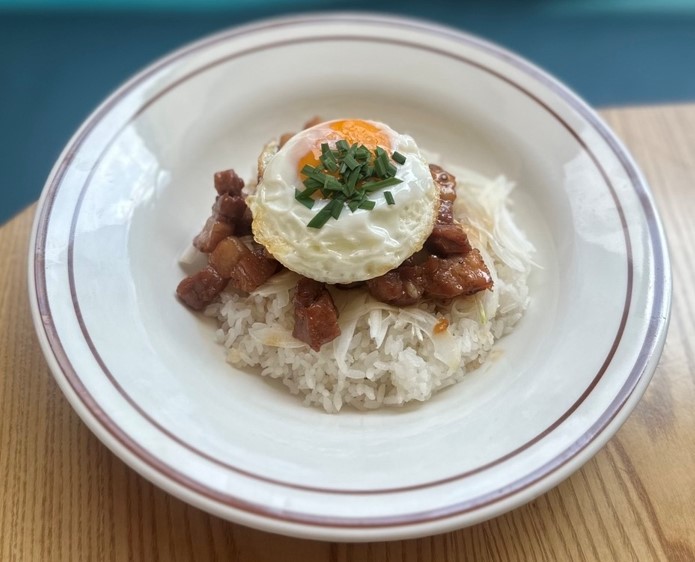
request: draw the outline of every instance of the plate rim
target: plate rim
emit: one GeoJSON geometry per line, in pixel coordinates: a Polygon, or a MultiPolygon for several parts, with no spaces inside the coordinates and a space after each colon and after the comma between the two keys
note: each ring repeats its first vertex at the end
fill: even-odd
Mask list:
{"type": "MultiPolygon", "coordinates": [[[[540,486],[540,493],[551,487],[553,474],[565,468],[574,471],[584,463],[576,460],[586,451],[602,447],[633,409],[626,404],[638,401],[650,380],[663,347],[670,313],[671,293],[671,274],[664,233],[647,184],[632,158],[612,131],[587,104],[557,80],[518,55],[469,34],[421,20],[360,12],[343,12],[327,14],[308,14],[264,20],[257,23],[225,30],[185,46],[154,62],[128,80],[101,104],[85,121],[65,147],[49,176],[38,204],[29,249],[29,294],[36,332],[52,372],[72,405],[95,434],[119,456],[154,483],[167,489],[175,485],[163,486],[162,479],[169,479],[172,475],[163,473],[146,461],[108,429],[108,417],[96,402],[85,401],[71,384],[65,371],[66,367],[76,372],[65,354],[61,357],[49,335],[49,329],[53,329],[52,320],[40,311],[49,310],[47,294],[38,294],[36,279],[41,269],[43,247],[38,247],[39,231],[47,226],[55,193],[50,193],[50,189],[63,170],[69,167],[71,155],[86,137],[91,125],[96,125],[129,89],[187,54],[240,35],[311,22],[392,24],[444,36],[483,50],[511,64],[560,96],[563,101],[588,121],[610,147],[612,153],[620,162],[638,196],[647,220],[645,224],[649,233],[650,257],[661,258],[654,266],[663,289],[660,293],[653,288],[655,314],[650,321],[648,333],[637,361],[626,381],[635,379],[627,394],[614,406],[615,399],[606,411],[612,410],[610,417],[599,416],[602,422],[588,442],[568,456],[559,464],[541,474],[527,486],[515,489],[507,495],[506,499],[524,495],[524,491],[534,486],[540,486]],[[149,464],[149,470],[132,466],[142,462],[149,464]],[[608,431],[619,420],[616,428],[608,431]]],[[[413,518],[401,523],[379,525],[372,521],[342,525],[327,521],[321,522],[281,518],[281,521],[311,528],[317,526],[347,530],[374,528],[389,529],[405,525],[414,526],[458,517],[504,501],[504,496],[486,504],[478,505],[464,510],[428,518],[413,518]]],[[[245,510],[244,506],[234,505],[212,498],[228,508],[245,510]]],[[[272,518],[272,513],[250,509],[250,513],[272,518]]],[[[255,525],[265,529],[279,531],[277,521],[272,525],[255,525]]],[[[177,496],[183,495],[181,490],[170,490],[177,496]]],[[[529,500],[518,497],[520,503],[529,500]]],[[[195,486],[188,491],[195,493],[195,486]]]]}

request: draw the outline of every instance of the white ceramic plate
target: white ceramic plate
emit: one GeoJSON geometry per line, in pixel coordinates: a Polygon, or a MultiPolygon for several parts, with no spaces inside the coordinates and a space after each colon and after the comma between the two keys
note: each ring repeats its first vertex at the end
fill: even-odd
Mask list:
{"type": "Polygon", "coordinates": [[[345,13],[275,20],[222,33],[187,47],[145,69],[104,102],[73,137],[49,177],[39,205],[30,252],[30,293],[38,335],[53,373],[75,410],[105,444],[145,477],[180,498],[224,518],[274,532],[321,539],[360,540],[391,539],[436,533],[478,522],[521,505],[560,482],[595,453],[621,425],[646,388],[663,346],[670,305],[670,272],[663,234],[644,180],[623,147],[591,109],[551,77],[511,53],[467,35],[416,21],[345,13]],[[531,278],[532,304],[515,333],[499,342],[496,360],[425,404],[366,413],[347,410],[335,416],[301,405],[299,400],[257,376],[231,369],[213,338],[214,326],[180,305],[172,294],[182,274],[176,260],[210,211],[212,172],[231,167],[250,173],[261,145],[281,132],[294,129],[315,113],[325,117],[356,116],[385,121],[449,161],[492,176],[504,174],[518,182],[514,197],[517,218],[538,249],[539,268],[531,278]]]}

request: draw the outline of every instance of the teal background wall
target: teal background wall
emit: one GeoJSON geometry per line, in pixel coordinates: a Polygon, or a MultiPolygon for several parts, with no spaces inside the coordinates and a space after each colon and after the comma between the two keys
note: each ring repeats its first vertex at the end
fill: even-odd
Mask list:
{"type": "Polygon", "coordinates": [[[183,44],[228,27],[268,17],[312,11],[341,10],[372,11],[424,18],[474,33],[512,49],[557,76],[595,106],[695,101],[695,0],[600,0],[578,1],[503,0],[464,2],[448,0],[354,1],[280,0],[203,0],[196,2],[185,0],[0,0],[0,224],[37,198],[52,165],[72,133],[101,100],[128,77],[162,55],[183,44]]]}

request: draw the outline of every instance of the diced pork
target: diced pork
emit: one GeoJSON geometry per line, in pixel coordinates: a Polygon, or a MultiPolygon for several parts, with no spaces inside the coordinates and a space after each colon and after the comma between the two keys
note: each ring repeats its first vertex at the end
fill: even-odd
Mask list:
{"type": "Polygon", "coordinates": [[[230,286],[246,292],[251,292],[267,281],[277,270],[279,265],[276,260],[266,257],[262,250],[252,251],[238,237],[230,236],[220,242],[209,257],[209,264],[224,278],[229,280],[230,286]]]}
{"type": "Polygon", "coordinates": [[[454,224],[453,207],[453,203],[457,197],[456,190],[456,178],[437,165],[431,164],[429,166],[431,175],[439,187],[440,206],[438,211],[437,224],[454,224]]]}
{"type": "Polygon", "coordinates": [[[472,249],[464,229],[458,224],[436,224],[431,234],[426,241],[425,246],[428,251],[437,256],[444,257],[460,254],[466,254],[472,249]]]}
{"type": "Polygon", "coordinates": [[[238,289],[247,292],[253,291],[267,281],[279,268],[279,264],[276,260],[266,258],[258,254],[252,252],[249,254],[245,254],[234,269],[230,278],[230,285],[238,289]]]}
{"type": "Polygon", "coordinates": [[[492,278],[478,250],[472,248],[464,255],[456,255],[444,258],[430,255],[421,263],[410,265],[402,265],[384,275],[367,281],[367,286],[370,294],[380,301],[397,306],[406,306],[414,304],[424,297],[446,299],[473,294],[483,290],[492,288],[492,278]]]}
{"type": "Polygon", "coordinates": [[[430,297],[447,299],[467,295],[471,295],[484,290],[492,288],[493,284],[490,273],[478,249],[473,249],[464,256],[457,256],[446,258],[431,257],[422,265],[427,281],[425,294],[430,297]]]}
{"type": "Polygon", "coordinates": [[[200,233],[193,239],[193,245],[200,251],[204,253],[208,253],[212,252],[220,241],[234,233],[235,229],[234,225],[213,215],[208,218],[200,233]]]}
{"type": "Polygon", "coordinates": [[[238,238],[234,236],[228,236],[220,242],[214,250],[209,254],[209,265],[213,267],[223,278],[229,279],[243,256],[251,253],[250,249],[238,238]]]}
{"type": "Polygon", "coordinates": [[[212,214],[207,220],[201,232],[194,238],[193,245],[202,252],[211,253],[220,241],[231,235],[243,236],[251,233],[252,215],[241,192],[245,182],[232,169],[221,172],[217,172],[214,176],[215,187],[218,193],[212,208],[212,214]]]}
{"type": "Polygon", "coordinates": [[[219,195],[226,194],[240,196],[244,185],[243,179],[237,175],[237,173],[232,169],[216,172],[214,175],[214,185],[219,195]]]}
{"type": "Polygon", "coordinates": [[[235,226],[235,235],[239,236],[252,235],[252,227],[253,217],[250,209],[247,207],[243,214],[241,218],[236,221],[235,226]]]}
{"type": "Polygon", "coordinates": [[[414,304],[420,300],[424,293],[426,281],[422,267],[418,265],[402,265],[397,268],[388,272],[381,276],[368,280],[366,284],[370,294],[380,301],[397,306],[406,306],[414,304]]]}
{"type": "Polygon", "coordinates": [[[196,310],[201,310],[215,299],[220,294],[227,284],[227,280],[221,277],[212,267],[209,266],[191,276],[187,277],[180,282],[176,290],[177,296],[188,306],[196,310]]]}
{"type": "Polygon", "coordinates": [[[309,345],[314,351],[319,351],[322,345],[331,341],[340,335],[340,329],[338,323],[338,311],[329,292],[324,284],[307,278],[300,278],[294,297],[294,315],[295,323],[293,331],[293,336],[309,345]]]}
{"type": "Polygon", "coordinates": [[[436,221],[437,224],[454,224],[453,207],[453,201],[441,200],[436,221]]]}
{"type": "Polygon", "coordinates": [[[220,219],[234,224],[243,217],[244,214],[248,207],[243,197],[239,195],[231,195],[224,193],[217,197],[212,208],[213,215],[220,219]]]}
{"type": "Polygon", "coordinates": [[[456,178],[438,165],[430,164],[429,166],[431,175],[440,188],[440,199],[443,201],[454,201],[456,198],[456,178]]]}
{"type": "Polygon", "coordinates": [[[436,222],[432,232],[425,244],[426,249],[433,254],[442,257],[467,254],[471,249],[466,233],[454,219],[454,213],[453,208],[456,197],[456,178],[439,166],[430,164],[430,171],[433,178],[440,188],[440,205],[436,222]]]}

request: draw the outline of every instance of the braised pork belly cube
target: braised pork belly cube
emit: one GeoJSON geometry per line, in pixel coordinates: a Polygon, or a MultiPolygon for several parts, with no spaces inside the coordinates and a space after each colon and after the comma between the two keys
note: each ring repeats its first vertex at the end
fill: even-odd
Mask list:
{"type": "Polygon", "coordinates": [[[244,180],[232,169],[221,171],[214,173],[214,187],[219,195],[228,194],[228,195],[241,196],[241,193],[244,186],[244,180]]]}
{"type": "Polygon", "coordinates": [[[340,329],[338,323],[338,311],[329,292],[323,283],[306,278],[301,278],[298,283],[294,297],[294,323],[293,336],[307,344],[315,351],[319,351],[322,345],[331,341],[340,335],[340,329]]]}
{"type": "Polygon", "coordinates": [[[239,195],[230,195],[225,193],[217,197],[212,208],[213,216],[217,216],[220,220],[225,220],[230,223],[234,224],[241,219],[248,208],[243,197],[239,195]]]}
{"type": "Polygon", "coordinates": [[[427,280],[425,292],[428,297],[448,299],[464,295],[471,295],[484,290],[492,288],[493,282],[489,271],[483,260],[482,256],[477,249],[473,249],[464,256],[457,256],[446,258],[431,257],[424,263],[423,267],[427,280]]]}
{"type": "Polygon", "coordinates": [[[421,266],[415,265],[411,266],[403,265],[393,270],[392,270],[381,276],[368,280],[366,284],[371,295],[378,300],[390,304],[397,306],[406,306],[414,304],[418,302],[424,293],[426,280],[421,266]]]}
{"type": "Polygon", "coordinates": [[[208,266],[202,270],[182,280],[177,287],[176,294],[186,305],[195,310],[201,310],[209,304],[220,294],[227,284],[227,280],[222,277],[212,267],[208,266]]]}
{"type": "Polygon", "coordinates": [[[440,199],[443,201],[454,201],[456,198],[456,178],[441,167],[434,164],[429,164],[430,172],[434,181],[438,184],[440,191],[440,199]]]}
{"type": "Polygon", "coordinates": [[[425,243],[425,248],[433,254],[442,257],[446,257],[459,254],[461,255],[466,254],[472,250],[467,235],[460,224],[435,224],[431,234],[425,243]]]}
{"type": "Polygon", "coordinates": [[[277,270],[279,265],[277,261],[266,256],[261,249],[253,251],[242,241],[234,236],[229,236],[220,242],[209,257],[209,264],[224,278],[229,280],[230,286],[246,292],[251,292],[267,281],[277,270]]]}
{"type": "Polygon", "coordinates": [[[211,253],[223,239],[235,233],[235,226],[226,221],[218,219],[216,216],[210,216],[207,220],[200,233],[193,239],[193,246],[203,253],[211,253]]]}

